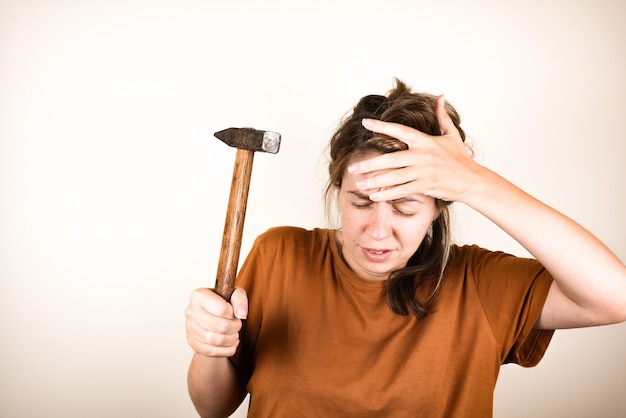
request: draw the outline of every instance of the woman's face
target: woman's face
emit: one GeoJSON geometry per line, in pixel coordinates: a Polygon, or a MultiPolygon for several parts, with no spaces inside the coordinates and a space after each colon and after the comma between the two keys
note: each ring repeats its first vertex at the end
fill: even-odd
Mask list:
{"type": "MultiPolygon", "coordinates": [[[[376,190],[361,190],[356,187],[356,182],[366,176],[359,174],[352,174],[345,172],[338,197],[339,208],[341,213],[342,229],[337,235],[342,247],[343,257],[354,272],[365,280],[386,280],[392,271],[405,267],[409,259],[415,252],[428,232],[430,225],[439,214],[433,198],[419,194],[409,195],[393,201],[373,202],[367,197],[376,190]]],[[[367,174],[370,176],[383,173],[383,171],[367,174]]],[[[369,154],[364,158],[370,158],[377,154],[369,154]]]]}

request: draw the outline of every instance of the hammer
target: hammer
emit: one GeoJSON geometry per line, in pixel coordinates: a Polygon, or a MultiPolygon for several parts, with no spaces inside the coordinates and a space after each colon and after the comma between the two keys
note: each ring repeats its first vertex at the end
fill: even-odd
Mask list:
{"type": "Polygon", "coordinates": [[[228,145],[237,149],[231,185],[230,194],[225,222],[215,287],[215,291],[225,299],[229,301],[233,292],[242,240],[244,222],[254,154],[255,150],[276,154],[279,150],[281,135],[275,132],[257,130],[252,128],[228,128],[213,135],[228,145]]]}

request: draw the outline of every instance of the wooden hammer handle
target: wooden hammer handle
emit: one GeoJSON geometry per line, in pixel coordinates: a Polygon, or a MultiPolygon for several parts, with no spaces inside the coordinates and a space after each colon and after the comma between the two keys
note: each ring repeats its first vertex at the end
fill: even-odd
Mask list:
{"type": "Polygon", "coordinates": [[[229,199],[224,229],[215,287],[215,291],[225,299],[229,300],[234,290],[242,239],[244,222],[254,155],[254,151],[243,149],[237,149],[229,199]]]}

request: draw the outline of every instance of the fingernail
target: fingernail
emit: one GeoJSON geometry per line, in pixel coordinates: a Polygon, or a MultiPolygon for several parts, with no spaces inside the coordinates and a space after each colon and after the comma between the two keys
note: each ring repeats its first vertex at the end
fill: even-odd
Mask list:
{"type": "Polygon", "coordinates": [[[380,200],[380,195],[378,193],[374,193],[370,195],[369,198],[372,201],[376,201],[380,200]]]}
{"type": "Polygon", "coordinates": [[[238,308],[236,312],[236,315],[238,319],[246,319],[247,315],[247,311],[243,308],[238,308]]]}
{"type": "Polygon", "coordinates": [[[365,180],[361,180],[356,182],[356,187],[359,189],[365,189],[367,186],[367,181],[365,180]]]}
{"type": "Polygon", "coordinates": [[[362,119],[362,124],[364,127],[369,129],[369,128],[373,127],[374,123],[375,122],[371,119],[364,118],[366,119],[362,119]]]}
{"type": "Polygon", "coordinates": [[[349,166],[347,170],[348,172],[348,173],[352,174],[359,173],[359,166],[358,164],[354,164],[354,165],[349,166]]]}

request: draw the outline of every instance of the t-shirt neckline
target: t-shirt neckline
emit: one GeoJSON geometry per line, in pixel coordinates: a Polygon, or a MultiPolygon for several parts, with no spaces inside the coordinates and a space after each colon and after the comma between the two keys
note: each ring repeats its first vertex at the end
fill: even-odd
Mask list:
{"type": "Polygon", "coordinates": [[[373,288],[378,289],[386,287],[386,280],[377,281],[364,279],[359,276],[353,271],[344,259],[341,253],[336,237],[336,229],[326,229],[326,238],[329,242],[334,263],[338,270],[341,276],[339,279],[345,279],[357,286],[365,288],[373,288]]]}

